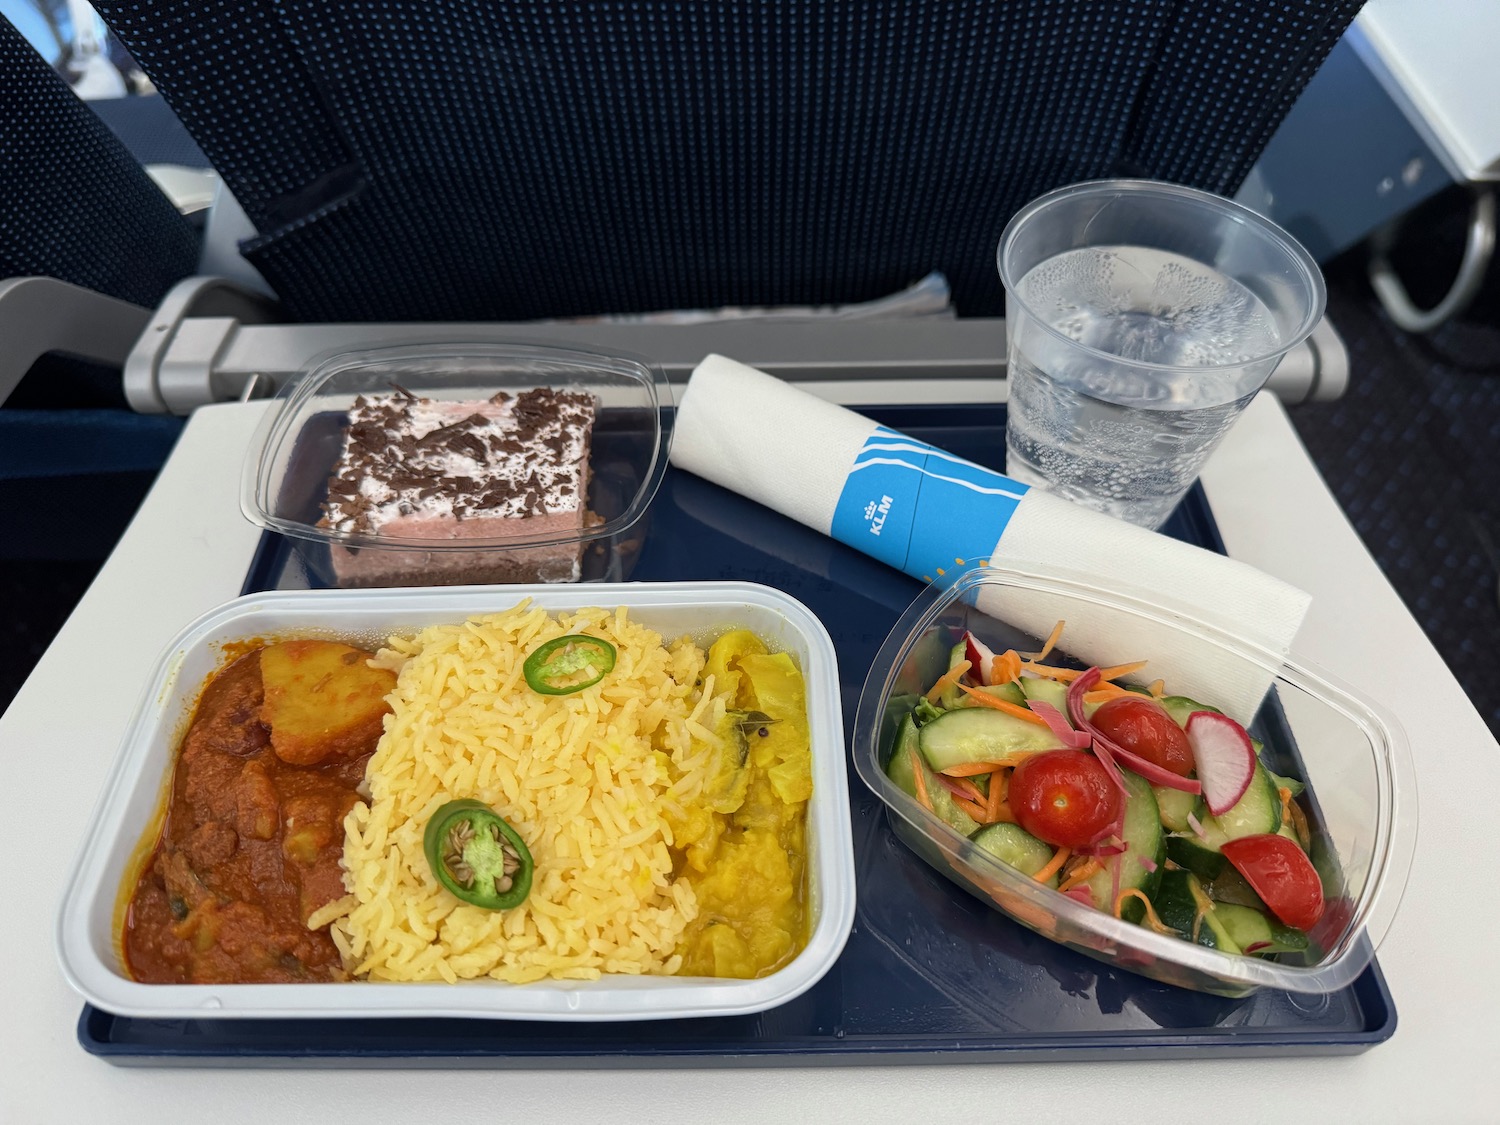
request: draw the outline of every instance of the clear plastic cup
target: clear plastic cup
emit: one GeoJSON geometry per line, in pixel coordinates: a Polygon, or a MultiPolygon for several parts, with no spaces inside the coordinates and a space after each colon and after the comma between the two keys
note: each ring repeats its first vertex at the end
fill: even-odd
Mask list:
{"type": "Polygon", "coordinates": [[[1177,185],[1148,181],[1116,180],[1077,184],[1041,196],[1012,217],[1002,236],[996,257],[1007,295],[1008,371],[1007,475],[1151,529],[1162,524],[1198,475],[1208,456],[1285,355],[1309,335],[1322,316],[1327,293],[1317,264],[1294,239],[1263,217],[1222,197],[1177,185]]]}

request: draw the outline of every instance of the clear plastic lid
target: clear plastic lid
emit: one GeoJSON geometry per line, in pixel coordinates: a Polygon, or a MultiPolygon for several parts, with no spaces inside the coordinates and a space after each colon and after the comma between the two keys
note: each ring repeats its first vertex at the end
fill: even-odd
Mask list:
{"type": "Polygon", "coordinates": [[[406,346],[336,354],[322,359],[284,385],[249,451],[243,475],[242,509],[251,521],[300,540],[352,548],[419,550],[426,553],[516,550],[590,541],[618,535],[645,514],[666,469],[669,438],[666,408],[671,408],[671,389],[661,368],[640,359],[537,344],[451,344],[406,346]],[[596,413],[587,454],[587,515],[581,528],[445,539],[342,530],[320,524],[329,478],[341,451],[348,411],[358,397],[403,391],[422,398],[456,402],[481,402],[502,391],[513,396],[537,387],[592,395],[596,413]]]}

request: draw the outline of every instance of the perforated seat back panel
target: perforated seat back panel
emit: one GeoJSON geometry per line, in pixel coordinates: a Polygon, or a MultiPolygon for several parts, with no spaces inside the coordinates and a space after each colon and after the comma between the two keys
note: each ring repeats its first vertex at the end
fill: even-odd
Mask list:
{"type": "Polygon", "coordinates": [[[1120,174],[1159,176],[1230,192],[1359,5],[1352,0],[1322,3],[1141,0],[935,0],[570,3],[373,0],[352,4],[256,0],[102,0],[96,5],[163,92],[238,197],[261,234],[244,248],[296,315],[306,319],[509,319],[745,304],[818,304],[874,298],[938,268],[948,276],[961,313],[999,314],[1003,301],[993,256],[1004,222],[1028,198],[1070,181],[1120,174]]]}
{"type": "Polygon", "coordinates": [[[10,23],[0,17],[0,277],[49,276],[142,305],[153,306],[170,285],[194,270],[198,237],[115,136],[72,91],[10,23]]]}

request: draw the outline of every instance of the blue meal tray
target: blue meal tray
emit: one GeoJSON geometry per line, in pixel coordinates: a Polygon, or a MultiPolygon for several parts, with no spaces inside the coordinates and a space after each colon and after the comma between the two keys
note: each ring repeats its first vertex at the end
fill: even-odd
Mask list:
{"type": "MultiPolygon", "coordinates": [[[[1393,1000],[1374,961],[1351,987],[1324,997],[1261,991],[1239,1001],[1190,992],[1115,969],[1054,944],[959,891],[896,838],[879,801],[855,778],[850,778],[858,902],[855,926],[842,956],[823,980],[792,1003],[756,1015],[710,1019],[586,1025],[458,1019],[364,1020],[164,1020],[117,1016],[85,1005],[77,1030],[84,1049],[118,1065],[373,1067],[631,1067],[753,1065],[831,1065],[1355,1054],[1391,1037],[1397,1024],[1393,1000]]],[[[670,469],[651,510],[645,544],[629,573],[636,580],[740,579],[778,586],[819,614],[836,643],[847,729],[870,662],[896,619],[922,589],[917,581],[700,478],[670,469]]],[[[865,410],[872,418],[983,464],[1003,467],[1004,408],[922,406],[865,410]]],[[[306,583],[286,540],[267,533],[247,575],[246,591],[306,583]]],[[[1164,530],[1179,539],[1223,551],[1207,499],[1196,485],[1164,530]]]]}

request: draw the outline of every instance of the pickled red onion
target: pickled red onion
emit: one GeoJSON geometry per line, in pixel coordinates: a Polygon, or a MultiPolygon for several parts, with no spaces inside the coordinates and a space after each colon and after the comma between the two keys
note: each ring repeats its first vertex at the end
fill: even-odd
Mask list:
{"type": "Polygon", "coordinates": [[[1074,729],[1060,712],[1050,704],[1040,700],[1030,700],[1026,706],[1044,720],[1053,734],[1070,749],[1085,749],[1090,745],[1091,737],[1087,732],[1074,729]]]}
{"type": "Polygon", "coordinates": [[[1094,666],[1072,681],[1067,692],[1068,709],[1074,724],[1093,738],[1096,748],[1101,746],[1111,756],[1151,783],[1197,795],[1203,790],[1198,780],[1183,777],[1161,767],[1118,745],[1106,736],[1084,716],[1083,695],[1099,679],[1100,671],[1094,666]]]}

